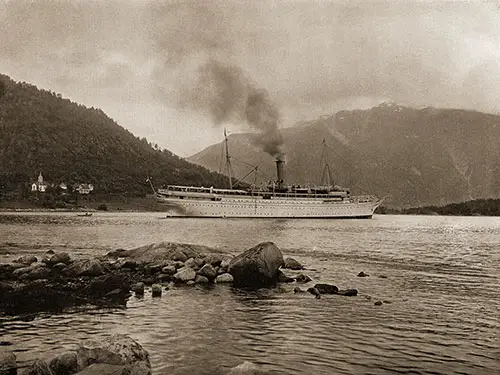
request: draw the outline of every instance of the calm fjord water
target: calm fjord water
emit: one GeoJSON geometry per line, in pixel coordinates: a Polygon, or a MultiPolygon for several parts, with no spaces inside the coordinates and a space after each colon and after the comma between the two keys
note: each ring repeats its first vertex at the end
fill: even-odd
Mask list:
{"type": "Polygon", "coordinates": [[[309,294],[293,294],[293,284],[275,289],[246,293],[225,286],[172,288],[160,299],[131,297],[125,309],[84,309],[49,315],[39,315],[27,321],[18,317],[0,317],[0,340],[11,342],[20,362],[40,356],[50,357],[76,345],[81,340],[117,332],[129,334],[140,342],[150,353],[155,374],[217,374],[246,360],[260,364],[264,369],[286,374],[500,374],[500,218],[417,216],[376,216],[371,220],[298,220],[162,219],[159,213],[97,213],[90,217],[78,217],[73,213],[0,213],[0,262],[5,262],[27,253],[44,253],[48,250],[67,251],[74,256],[99,255],[116,248],[131,248],[152,242],[171,241],[201,244],[218,247],[234,255],[262,241],[274,241],[286,256],[292,256],[309,268],[305,272],[317,282],[333,283],[340,288],[358,288],[358,297],[325,296],[318,300],[309,294]],[[365,278],[355,277],[361,270],[371,275],[365,278]],[[388,301],[381,306],[373,305],[376,300],[388,301]]]}

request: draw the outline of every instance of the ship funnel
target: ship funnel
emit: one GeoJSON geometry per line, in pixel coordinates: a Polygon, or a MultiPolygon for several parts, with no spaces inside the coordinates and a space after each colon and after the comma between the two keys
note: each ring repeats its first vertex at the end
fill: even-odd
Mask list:
{"type": "Polygon", "coordinates": [[[278,156],[275,162],[276,162],[277,172],[277,185],[280,190],[285,188],[285,180],[284,165],[285,163],[283,155],[279,155],[281,156],[278,156]]]}

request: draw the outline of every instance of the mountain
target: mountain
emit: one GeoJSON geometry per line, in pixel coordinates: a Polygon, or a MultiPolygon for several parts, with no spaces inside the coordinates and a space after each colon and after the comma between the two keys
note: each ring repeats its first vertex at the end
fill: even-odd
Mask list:
{"type": "Polygon", "coordinates": [[[225,183],[221,176],[206,169],[178,157],[167,150],[161,150],[148,142],[145,138],[139,139],[112,120],[100,109],[86,107],[62,98],[60,94],[40,89],[25,82],[16,82],[4,75],[0,75],[0,192],[6,193],[26,189],[42,171],[45,181],[55,183],[92,183],[95,187],[94,191],[112,194],[142,195],[151,190],[144,180],[150,175],[157,186],[170,183],[203,185],[208,186],[225,183]]]}
{"type": "MultiPolygon", "coordinates": [[[[384,103],[376,107],[366,110],[341,111],[295,127],[282,129],[288,183],[304,184],[308,182],[320,183],[322,167],[322,143],[324,139],[327,146],[325,154],[336,184],[350,188],[353,194],[371,193],[386,198],[386,206],[403,207],[427,205],[439,205],[481,198],[500,198],[500,116],[457,109],[438,109],[431,107],[417,109],[389,103],[384,103]]],[[[260,171],[271,178],[275,178],[273,159],[270,155],[265,154],[252,144],[252,136],[248,134],[234,134],[229,137],[229,144],[235,175],[241,177],[247,173],[249,164],[258,165],[260,171]],[[236,162],[245,161],[245,165],[236,162]]],[[[219,169],[222,145],[214,145],[187,159],[215,171],[219,169]]]]}

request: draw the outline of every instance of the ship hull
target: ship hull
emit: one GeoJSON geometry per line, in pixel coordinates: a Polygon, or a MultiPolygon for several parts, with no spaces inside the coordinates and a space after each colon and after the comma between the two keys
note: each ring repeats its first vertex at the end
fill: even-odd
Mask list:
{"type": "Polygon", "coordinates": [[[350,218],[354,219],[371,218],[380,201],[359,202],[315,200],[307,199],[263,199],[259,197],[226,197],[218,201],[199,199],[180,199],[176,197],[158,197],[158,201],[167,207],[169,216],[184,217],[240,218],[300,218],[345,219],[350,218]]]}

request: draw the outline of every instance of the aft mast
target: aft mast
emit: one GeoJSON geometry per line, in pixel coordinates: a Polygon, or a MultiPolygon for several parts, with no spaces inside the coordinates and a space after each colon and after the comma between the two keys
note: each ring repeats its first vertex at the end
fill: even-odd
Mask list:
{"type": "Polygon", "coordinates": [[[228,146],[228,141],[226,129],[224,129],[225,145],[225,155],[226,153],[225,169],[226,169],[229,180],[229,188],[231,189],[233,188],[232,183],[232,175],[231,160],[231,156],[229,155],[228,146]]]}

